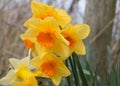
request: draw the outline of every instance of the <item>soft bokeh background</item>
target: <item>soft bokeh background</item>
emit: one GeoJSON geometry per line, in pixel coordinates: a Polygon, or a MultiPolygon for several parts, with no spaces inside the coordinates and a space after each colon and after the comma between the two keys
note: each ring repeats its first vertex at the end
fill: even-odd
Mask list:
{"type": "MultiPolygon", "coordinates": [[[[72,24],[81,23],[86,23],[90,25],[91,29],[91,33],[88,39],[90,44],[90,45],[96,54],[97,58],[96,56],[97,62],[99,75],[104,79],[105,71],[103,71],[104,67],[103,69],[104,63],[105,63],[108,56],[108,50],[109,52],[109,53],[111,61],[108,62],[106,62],[110,64],[108,66],[107,64],[108,72],[112,69],[110,68],[115,68],[116,62],[120,57],[120,0],[98,0],[100,1],[94,0],[36,0],[43,3],[54,6],[58,8],[61,8],[66,10],[70,15],[72,19],[72,24]]],[[[9,65],[8,58],[14,57],[15,58],[21,58],[25,56],[27,52],[27,50],[25,47],[23,42],[20,38],[20,34],[24,32],[26,28],[23,25],[26,20],[30,17],[32,16],[30,8],[30,4],[31,0],[0,0],[0,77],[2,77],[9,69],[9,65]]],[[[91,68],[93,72],[94,70],[92,62],[93,61],[90,61],[91,63],[91,68]]],[[[89,59],[93,58],[91,57],[93,56],[89,56],[89,59]]]]}

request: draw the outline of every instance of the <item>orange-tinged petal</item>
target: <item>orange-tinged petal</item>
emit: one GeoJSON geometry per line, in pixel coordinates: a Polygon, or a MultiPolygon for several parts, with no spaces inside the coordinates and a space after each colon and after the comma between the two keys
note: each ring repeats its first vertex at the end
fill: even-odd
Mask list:
{"type": "Polygon", "coordinates": [[[35,42],[35,38],[27,36],[26,34],[22,34],[20,35],[22,40],[23,40],[25,45],[27,48],[32,50],[32,55],[33,57],[37,55],[38,54],[37,47],[38,47],[35,42]]]}
{"type": "MultiPolygon", "coordinates": [[[[46,75],[46,76],[43,77],[50,78],[52,80],[55,85],[59,85],[60,82],[62,77],[65,77],[70,75],[70,72],[63,62],[63,60],[62,59],[57,57],[52,53],[47,53],[41,58],[42,57],[37,57],[31,60],[31,63],[39,69],[37,70],[42,72],[42,73],[46,75]],[[39,60],[39,61],[36,60],[40,59],[39,60]],[[49,77],[46,77],[47,76],[49,77]]],[[[42,76],[42,77],[44,76],[40,75],[38,76],[42,76]]]]}
{"type": "Polygon", "coordinates": [[[62,34],[65,38],[65,39],[69,41],[70,44],[69,45],[70,48],[73,48],[75,45],[76,40],[72,37],[72,35],[66,33],[62,33],[62,34]]]}
{"type": "Polygon", "coordinates": [[[82,39],[85,39],[88,35],[90,31],[90,30],[89,26],[85,24],[78,24],[76,25],[72,26],[74,25],[69,25],[64,29],[62,31],[62,35],[63,35],[65,39],[69,41],[70,45],[69,44],[70,53],[74,52],[73,51],[80,55],[82,55],[86,54],[86,50],[84,44],[83,45],[82,39]]]}
{"type": "Polygon", "coordinates": [[[32,1],[31,6],[32,14],[33,12],[33,17],[39,18],[43,20],[44,19],[47,17],[54,17],[58,24],[59,25],[63,28],[71,22],[71,18],[70,17],[65,10],[59,9],[54,8],[53,6],[49,6],[45,4],[39,3],[41,2],[32,1]]]}
{"type": "MultiPolygon", "coordinates": [[[[27,29],[27,30],[22,36],[21,34],[21,38],[24,37],[29,38],[34,44],[35,42],[35,46],[42,46],[49,50],[51,52],[53,52],[59,54],[60,56],[67,57],[69,56],[69,51],[68,51],[69,49],[67,48],[69,44],[69,42],[61,35],[61,31],[57,23],[53,17],[49,17],[47,18],[46,18],[40,22],[34,23],[30,22],[32,23],[30,24],[29,25],[31,29],[27,29]],[[58,48],[59,45],[59,50],[58,48]]],[[[40,49],[40,51],[41,51],[40,47],[39,50],[37,47],[38,53],[40,49]]],[[[38,21],[37,19],[36,21],[38,21]]]]}
{"type": "Polygon", "coordinates": [[[54,46],[55,42],[55,34],[51,32],[47,31],[45,32],[40,32],[37,37],[37,41],[42,45],[46,47],[46,48],[54,46]]]}
{"type": "Polygon", "coordinates": [[[31,5],[31,9],[33,14],[33,17],[36,17],[42,19],[42,20],[46,18],[47,17],[52,17],[54,12],[55,12],[55,8],[51,6],[46,5],[39,2],[33,1],[32,1],[31,5]]]}
{"type": "Polygon", "coordinates": [[[29,39],[25,39],[24,42],[27,48],[30,49],[34,47],[34,43],[30,40],[29,39]]]}
{"type": "Polygon", "coordinates": [[[54,76],[56,72],[57,68],[56,65],[56,61],[54,60],[48,60],[44,62],[41,64],[41,71],[47,75],[50,76],[54,76]]]}

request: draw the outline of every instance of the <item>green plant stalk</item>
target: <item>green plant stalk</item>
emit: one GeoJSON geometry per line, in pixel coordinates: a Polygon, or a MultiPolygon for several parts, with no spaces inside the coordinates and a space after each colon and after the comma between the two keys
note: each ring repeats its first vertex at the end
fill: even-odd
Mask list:
{"type": "MultiPolygon", "coordinates": [[[[67,77],[68,86],[74,86],[74,84],[72,79],[73,77],[72,72],[71,70],[71,75],[67,77]]],[[[72,68],[69,66],[69,61],[67,59],[65,62],[67,67],[70,69],[72,68]]]]}
{"type": "Polygon", "coordinates": [[[76,57],[71,57],[69,59],[73,73],[74,78],[75,82],[75,84],[76,86],[80,86],[79,80],[75,66],[77,65],[74,65],[73,61],[74,60],[72,59],[76,57]]]}
{"type": "Polygon", "coordinates": [[[80,63],[79,58],[76,54],[76,53],[73,52],[72,55],[75,60],[78,67],[78,68],[81,78],[83,86],[88,86],[87,79],[86,81],[85,75],[83,71],[82,67],[80,63]]]}
{"type": "Polygon", "coordinates": [[[90,68],[90,66],[87,60],[86,61],[86,66],[90,73],[93,81],[92,86],[95,86],[96,82],[95,84],[95,79],[93,74],[90,68]]]}
{"type": "Polygon", "coordinates": [[[80,75],[80,74],[78,70],[78,64],[77,66],[76,61],[74,57],[72,55],[73,61],[73,62],[76,74],[77,74],[77,77],[75,77],[78,81],[79,82],[79,86],[81,85],[80,80],[81,82],[80,75]]]}

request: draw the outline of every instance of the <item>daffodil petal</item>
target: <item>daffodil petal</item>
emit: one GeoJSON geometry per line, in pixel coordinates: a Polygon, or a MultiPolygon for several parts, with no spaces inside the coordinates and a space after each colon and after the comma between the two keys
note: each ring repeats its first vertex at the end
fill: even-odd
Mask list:
{"type": "Polygon", "coordinates": [[[20,60],[15,58],[10,58],[9,60],[10,64],[14,67],[12,68],[16,68],[15,69],[19,67],[20,66],[19,62],[20,64],[20,60]]]}
{"type": "Polygon", "coordinates": [[[11,85],[14,86],[38,86],[37,80],[33,77],[30,77],[25,80],[26,81],[20,82],[15,82],[11,85]]]}
{"type": "Polygon", "coordinates": [[[39,68],[40,60],[41,57],[34,57],[30,62],[31,64],[38,68],[39,68]]]}
{"type": "Polygon", "coordinates": [[[54,86],[59,86],[59,85],[61,81],[62,77],[58,75],[57,75],[53,77],[51,77],[52,82],[56,85],[54,86]]]}
{"type": "Polygon", "coordinates": [[[60,56],[62,56],[60,57],[64,60],[68,58],[70,54],[70,50],[67,44],[66,44],[62,42],[60,41],[62,40],[58,40],[57,39],[56,44],[53,49],[54,52],[60,56]]]}
{"type": "Polygon", "coordinates": [[[86,49],[84,43],[83,44],[82,40],[80,40],[77,42],[76,43],[73,50],[78,54],[81,55],[85,55],[86,53],[86,49]]]}
{"type": "Polygon", "coordinates": [[[30,56],[29,55],[25,57],[21,60],[21,64],[29,65],[30,60],[30,56]]]}
{"type": "MultiPolygon", "coordinates": [[[[49,28],[53,31],[61,32],[61,31],[55,19],[53,18],[55,17],[48,17],[46,18],[41,22],[39,26],[40,26],[39,30],[44,30],[44,28],[48,29],[49,28]]],[[[38,25],[37,26],[38,28],[38,25]]]]}
{"type": "Polygon", "coordinates": [[[14,77],[15,71],[14,70],[10,70],[7,74],[6,76],[1,79],[0,80],[0,85],[9,85],[13,82],[11,81],[15,81],[14,80],[15,75],[14,77]]]}
{"type": "Polygon", "coordinates": [[[36,37],[39,33],[40,31],[44,31],[45,29],[49,29],[54,32],[54,30],[56,34],[61,32],[60,31],[60,30],[55,19],[53,17],[50,17],[46,18],[42,21],[40,23],[39,20],[35,20],[34,22],[38,22],[39,23],[32,23],[28,25],[31,27],[28,27],[32,29],[27,29],[27,30],[23,35],[22,33],[21,37],[23,40],[26,36],[27,37],[34,41],[36,37]]]}
{"type": "Polygon", "coordinates": [[[30,28],[36,28],[38,27],[34,26],[34,24],[38,24],[42,21],[41,20],[40,18],[32,17],[31,18],[27,20],[24,24],[25,27],[30,28]]]}
{"type": "Polygon", "coordinates": [[[69,70],[65,65],[65,63],[64,65],[62,61],[58,61],[60,62],[57,64],[61,66],[59,67],[58,68],[59,71],[57,71],[59,76],[60,75],[61,75],[65,77],[69,76],[71,74],[69,70]],[[63,70],[64,68],[64,72],[63,70]]]}
{"type": "Polygon", "coordinates": [[[39,34],[38,30],[33,28],[32,30],[28,29],[28,31],[27,29],[25,33],[20,35],[23,40],[25,39],[23,38],[29,38],[27,39],[31,40],[34,44],[36,40],[35,37],[36,35],[37,37],[38,32],[39,34]]]}
{"type": "Polygon", "coordinates": [[[27,68],[30,70],[33,70],[37,68],[31,64],[29,64],[27,68]]]}
{"type": "Polygon", "coordinates": [[[75,28],[77,33],[79,34],[79,38],[82,39],[84,39],[89,35],[90,31],[90,27],[86,24],[77,24],[73,27],[75,28]]]}
{"type": "Polygon", "coordinates": [[[53,82],[55,85],[59,85],[60,82],[62,77],[65,77],[70,75],[70,72],[63,62],[64,61],[60,58],[56,57],[57,56],[52,53],[46,53],[41,60],[39,57],[34,58],[31,63],[33,63],[33,65],[34,65],[38,68],[38,72],[40,71],[40,75],[39,72],[38,75],[38,76],[43,77],[50,78],[53,82]],[[45,75],[47,76],[44,76],[45,75]]]}
{"type": "Polygon", "coordinates": [[[28,56],[26,57],[21,60],[14,58],[10,58],[9,61],[15,69],[17,69],[22,65],[20,64],[24,65],[28,65],[30,60],[30,57],[28,56]]]}
{"type": "Polygon", "coordinates": [[[32,9],[33,16],[38,17],[41,15],[45,15],[46,12],[45,7],[47,5],[45,5],[41,3],[35,2],[37,1],[32,1],[31,4],[31,11],[32,9]],[[40,8],[40,9],[39,10],[39,8],[40,8]]]}
{"type": "MultiPolygon", "coordinates": [[[[20,35],[20,36],[22,40],[29,39],[34,45],[36,40],[34,37],[36,34],[37,33],[39,33],[35,30],[31,31],[32,30],[27,30],[25,33],[20,35]],[[33,32],[34,31],[36,32],[33,32]],[[30,33],[30,34],[29,35],[29,33],[30,33]]],[[[36,47],[35,44],[34,47],[36,47]]]]}
{"type": "Polygon", "coordinates": [[[70,17],[66,11],[61,9],[55,9],[57,13],[57,15],[55,17],[58,23],[59,23],[62,28],[63,28],[71,22],[71,18],[70,17]]]}
{"type": "Polygon", "coordinates": [[[61,59],[58,59],[57,66],[58,64],[57,70],[57,74],[56,74],[52,77],[50,77],[54,84],[57,86],[59,85],[62,78],[62,77],[66,77],[70,75],[70,72],[61,59]]]}

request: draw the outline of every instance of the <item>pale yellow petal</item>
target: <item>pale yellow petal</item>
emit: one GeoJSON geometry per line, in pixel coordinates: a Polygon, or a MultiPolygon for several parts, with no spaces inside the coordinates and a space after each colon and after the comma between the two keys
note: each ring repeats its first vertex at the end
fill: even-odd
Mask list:
{"type": "Polygon", "coordinates": [[[39,69],[41,59],[39,58],[41,57],[34,57],[30,62],[30,63],[39,69]]]}
{"type": "Polygon", "coordinates": [[[90,27],[86,24],[78,24],[74,26],[74,30],[75,28],[77,33],[78,34],[80,39],[84,39],[89,35],[90,31],[90,27]]]}
{"type": "Polygon", "coordinates": [[[1,79],[0,80],[0,85],[7,85],[7,86],[12,84],[12,83],[14,80],[15,75],[14,77],[15,71],[14,70],[10,70],[7,74],[6,76],[1,79]]]}
{"type": "Polygon", "coordinates": [[[9,62],[12,64],[13,68],[18,69],[20,69],[18,68],[22,65],[26,65],[26,67],[29,63],[30,59],[30,57],[28,56],[26,57],[21,60],[15,58],[11,58],[10,57],[9,62]]]}
{"type": "Polygon", "coordinates": [[[85,55],[86,53],[86,49],[84,43],[83,44],[82,40],[80,40],[77,42],[76,43],[73,50],[78,54],[81,55],[85,55]]]}
{"type": "Polygon", "coordinates": [[[29,55],[21,59],[21,64],[23,64],[27,66],[29,65],[30,61],[30,56],[29,55]]]}
{"type": "Polygon", "coordinates": [[[30,70],[35,70],[37,68],[31,64],[29,64],[27,68],[30,70]]]}
{"type": "Polygon", "coordinates": [[[12,68],[18,69],[16,68],[20,67],[21,63],[20,65],[20,60],[15,58],[10,58],[9,60],[10,64],[14,67],[12,68]]]}
{"type": "Polygon", "coordinates": [[[30,63],[30,55],[28,55],[28,56],[22,59],[21,61],[21,65],[25,65],[28,69],[28,70],[32,70],[37,68],[31,64],[30,63]]]}

